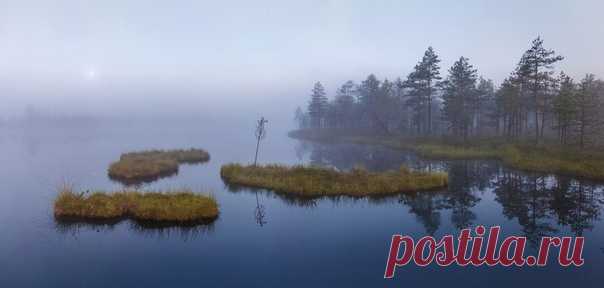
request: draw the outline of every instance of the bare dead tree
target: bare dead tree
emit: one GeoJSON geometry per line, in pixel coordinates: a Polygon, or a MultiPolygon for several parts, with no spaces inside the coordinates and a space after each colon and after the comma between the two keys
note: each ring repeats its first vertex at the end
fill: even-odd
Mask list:
{"type": "Polygon", "coordinates": [[[255,134],[257,141],[256,151],[255,153],[254,166],[257,166],[257,162],[259,147],[260,141],[265,138],[266,134],[266,129],[265,125],[269,122],[263,117],[261,117],[261,119],[257,121],[257,125],[256,129],[255,134]]]}

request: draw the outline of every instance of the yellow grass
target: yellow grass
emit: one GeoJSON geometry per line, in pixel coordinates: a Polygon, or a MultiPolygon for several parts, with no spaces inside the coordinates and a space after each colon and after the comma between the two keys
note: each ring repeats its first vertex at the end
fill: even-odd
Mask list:
{"type": "Polygon", "coordinates": [[[123,181],[153,180],[159,177],[177,173],[178,169],[180,163],[199,163],[209,161],[209,155],[206,151],[199,149],[191,149],[187,150],[154,150],[122,154],[119,161],[112,163],[107,171],[110,178],[123,181]]]}
{"type": "Polygon", "coordinates": [[[342,172],[331,169],[317,167],[295,166],[291,167],[279,165],[253,166],[243,166],[239,164],[228,164],[221,167],[221,176],[227,183],[260,188],[265,188],[285,193],[311,197],[324,196],[351,196],[355,197],[384,195],[423,190],[437,189],[447,186],[448,178],[446,173],[432,173],[412,171],[402,166],[399,171],[390,171],[378,173],[369,172],[361,168],[356,168],[348,172],[342,172]]]}
{"type": "Polygon", "coordinates": [[[62,187],[54,203],[54,215],[58,218],[70,218],[96,220],[103,220],[121,218],[130,218],[141,221],[172,222],[182,223],[208,221],[216,219],[219,213],[217,202],[213,197],[194,193],[190,190],[185,189],[162,192],[123,191],[108,193],[100,191],[90,192],[76,192],[69,186],[62,187]]]}

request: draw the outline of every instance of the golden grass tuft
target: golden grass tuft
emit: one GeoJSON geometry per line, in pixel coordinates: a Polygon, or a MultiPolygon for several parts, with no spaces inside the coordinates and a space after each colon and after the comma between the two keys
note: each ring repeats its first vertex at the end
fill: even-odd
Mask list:
{"type": "Polygon", "coordinates": [[[262,166],[245,166],[238,164],[229,164],[221,167],[221,176],[227,183],[259,188],[265,188],[285,193],[311,197],[326,196],[350,196],[355,197],[376,196],[442,188],[447,186],[448,178],[446,173],[432,173],[412,171],[404,167],[397,171],[390,171],[378,173],[370,172],[362,168],[355,168],[348,172],[342,172],[331,169],[318,167],[270,165],[262,166]]]}
{"type": "Polygon", "coordinates": [[[205,150],[199,149],[190,149],[188,150],[151,150],[147,151],[126,153],[121,155],[120,160],[111,164],[108,170],[108,174],[110,178],[126,182],[134,182],[148,180],[153,180],[160,177],[178,173],[178,168],[180,163],[199,163],[208,161],[210,156],[205,150]]]}
{"type": "Polygon", "coordinates": [[[121,191],[112,193],[108,193],[100,191],[90,192],[75,192],[70,186],[64,186],[60,190],[54,204],[54,214],[56,218],[72,218],[87,220],[104,220],[120,218],[131,218],[138,221],[183,223],[212,221],[217,218],[219,213],[217,202],[213,197],[194,193],[190,190],[184,189],[162,192],[121,191]]]}

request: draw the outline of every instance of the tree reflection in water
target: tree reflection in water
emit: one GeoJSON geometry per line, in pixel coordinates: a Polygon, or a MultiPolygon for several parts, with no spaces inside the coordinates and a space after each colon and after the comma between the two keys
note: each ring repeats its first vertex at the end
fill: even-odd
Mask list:
{"type": "Polygon", "coordinates": [[[254,214],[255,216],[256,223],[261,227],[265,225],[267,223],[265,217],[266,219],[266,214],[264,205],[260,204],[258,196],[258,192],[256,190],[255,194],[256,198],[256,206],[254,214]]]}
{"type": "Polygon", "coordinates": [[[442,193],[412,193],[408,194],[402,194],[399,203],[409,206],[411,213],[415,215],[418,222],[424,226],[427,234],[432,235],[437,231],[441,223],[441,211],[444,207],[445,200],[442,193]]]}
{"type": "Polygon", "coordinates": [[[449,175],[449,188],[442,192],[429,192],[401,194],[398,201],[409,208],[409,210],[424,227],[428,234],[433,234],[440,228],[443,211],[448,210],[451,214],[451,223],[458,229],[469,227],[478,223],[480,215],[476,215],[474,208],[486,193],[493,193],[495,201],[503,208],[503,216],[511,220],[515,219],[522,228],[522,234],[534,244],[543,236],[552,235],[568,228],[575,236],[582,236],[584,231],[593,229],[594,222],[599,221],[604,200],[603,183],[596,183],[559,175],[551,176],[535,173],[528,173],[514,170],[503,167],[499,161],[491,160],[468,160],[440,161],[423,159],[410,152],[398,151],[376,146],[347,144],[323,144],[301,141],[295,150],[301,162],[306,154],[310,164],[334,167],[341,170],[347,170],[357,165],[361,165],[370,170],[377,171],[398,169],[402,164],[414,169],[447,171],[449,175]]]}

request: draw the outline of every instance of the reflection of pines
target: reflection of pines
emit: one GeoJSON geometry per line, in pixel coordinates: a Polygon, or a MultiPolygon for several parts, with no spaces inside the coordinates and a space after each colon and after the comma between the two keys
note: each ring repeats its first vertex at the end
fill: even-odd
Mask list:
{"type": "Polygon", "coordinates": [[[582,236],[585,229],[590,230],[593,228],[593,223],[599,219],[601,205],[603,200],[594,185],[590,185],[575,181],[564,181],[564,185],[560,185],[554,188],[552,210],[556,213],[559,223],[570,226],[571,230],[578,236],[582,236]]]}
{"type": "Polygon", "coordinates": [[[569,227],[576,236],[583,235],[585,230],[593,230],[594,222],[599,220],[604,197],[601,190],[597,185],[563,176],[548,177],[538,174],[527,174],[502,167],[499,161],[481,160],[476,161],[468,160],[432,161],[419,158],[412,153],[408,154],[403,152],[363,145],[321,145],[310,142],[311,163],[334,166],[342,170],[348,169],[359,163],[370,170],[380,170],[398,168],[402,162],[418,170],[442,169],[449,171],[449,193],[434,198],[427,194],[417,195],[402,195],[400,202],[409,206],[411,213],[415,214],[428,233],[436,231],[440,225],[440,209],[452,209],[452,222],[459,228],[469,227],[477,216],[470,210],[481,200],[474,194],[478,191],[492,190],[495,195],[495,200],[502,205],[504,215],[509,219],[516,218],[522,227],[523,234],[534,244],[543,236],[551,235],[557,231],[556,224],[569,227]]]}
{"type": "MultiPolygon", "coordinates": [[[[476,217],[471,208],[475,206],[481,199],[473,194],[475,189],[482,190],[487,187],[491,187],[490,182],[498,170],[496,165],[485,164],[478,161],[450,161],[447,165],[447,170],[449,174],[449,183],[448,192],[441,195],[433,193],[428,193],[401,195],[400,202],[410,207],[410,212],[416,215],[418,219],[424,226],[427,233],[432,234],[437,230],[440,225],[440,209],[452,209],[451,221],[457,228],[462,229],[471,226],[476,217]]],[[[430,169],[430,167],[424,166],[423,169],[430,169]]]]}
{"type": "Polygon", "coordinates": [[[593,223],[599,219],[600,211],[603,201],[602,196],[594,186],[581,181],[573,180],[567,177],[557,176],[553,178],[540,175],[526,175],[522,173],[511,171],[504,171],[493,183],[497,201],[503,206],[504,215],[511,219],[516,218],[521,226],[526,237],[534,244],[542,237],[550,235],[557,231],[552,220],[557,220],[557,224],[563,226],[569,226],[576,236],[583,235],[585,229],[593,229],[593,223]]]}
{"type": "Polygon", "coordinates": [[[404,204],[410,207],[410,212],[416,215],[417,220],[423,225],[429,235],[433,235],[438,229],[440,225],[440,211],[443,207],[442,198],[440,194],[434,193],[407,193],[401,195],[399,202],[404,204]]]}
{"type": "Polygon", "coordinates": [[[475,206],[481,199],[473,195],[472,189],[476,180],[473,176],[472,169],[477,167],[475,165],[471,165],[472,161],[462,161],[458,162],[453,162],[449,167],[449,193],[447,194],[448,198],[446,201],[448,207],[452,209],[451,221],[454,223],[457,228],[462,229],[471,226],[476,217],[476,215],[470,209],[475,206]]]}
{"type": "Polygon", "coordinates": [[[416,165],[412,165],[410,154],[401,151],[375,146],[371,146],[359,144],[326,144],[308,143],[310,150],[310,164],[320,166],[331,166],[343,171],[351,169],[356,166],[362,166],[370,171],[375,171],[398,170],[402,164],[415,168],[416,165]]]}
{"type": "Polygon", "coordinates": [[[526,195],[525,199],[527,215],[521,215],[524,223],[523,227],[527,237],[527,239],[533,243],[537,243],[541,237],[548,236],[557,231],[549,222],[548,220],[550,216],[548,212],[551,199],[551,192],[547,187],[545,177],[533,176],[529,176],[528,181],[527,190],[523,191],[523,194],[526,195]]]}
{"type": "Polygon", "coordinates": [[[544,193],[545,184],[544,179],[537,177],[527,177],[512,171],[505,171],[502,176],[497,179],[494,183],[495,187],[493,191],[496,195],[496,200],[502,204],[504,215],[511,219],[516,218],[521,226],[524,234],[531,243],[535,244],[541,236],[545,236],[556,230],[544,221],[548,217],[545,213],[548,201],[546,197],[548,193],[544,193]]]}
{"type": "Polygon", "coordinates": [[[570,223],[571,229],[575,232],[577,236],[582,236],[584,229],[592,230],[594,221],[598,220],[600,212],[600,204],[602,204],[602,199],[597,199],[597,195],[595,191],[595,187],[591,185],[585,185],[582,183],[577,183],[573,192],[572,203],[575,203],[575,209],[572,209],[569,218],[571,219],[570,223]]]}

